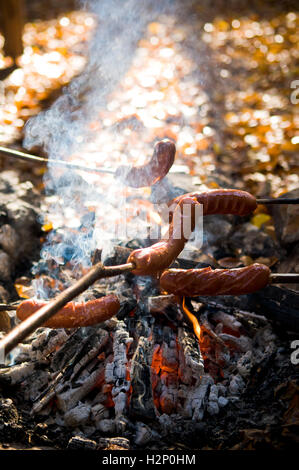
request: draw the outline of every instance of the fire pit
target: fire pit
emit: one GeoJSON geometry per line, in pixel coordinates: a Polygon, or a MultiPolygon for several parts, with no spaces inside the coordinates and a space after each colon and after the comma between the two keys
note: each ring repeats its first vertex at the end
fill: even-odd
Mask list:
{"type": "MultiPolygon", "coordinates": [[[[116,293],[119,300],[117,318],[113,317],[98,325],[71,329],[57,329],[39,328],[14,352],[12,364],[0,370],[0,382],[3,390],[10,394],[15,389],[30,423],[45,433],[34,437],[40,444],[59,440],[62,447],[81,448],[112,445],[114,437],[118,437],[121,447],[138,448],[151,445],[155,448],[162,439],[164,446],[176,439],[182,444],[197,432],[199,437],[209,422],[214,423],[218,415],[222,420],[239,407],[250,388],[261,386],[254,383],[272,362],[276,364],[283,353],[281,340],[266,317],[249,309],[250,294],[240,309],[235,299],[225,302],[225,297],[198,297],[198,293],[180,303],[175,293],[182,287],[180,282],[172,295],[163,293],[156,277],[138,276],[131,273],[134,266],[126,263],[136,251],[124,246],[115,246],[107,261],[116,268],[100,267],[91,278],[93,282],[104,274],[105,279],[99,280],[91,290],[84,292],[90,284],[79,280],[76,285],[82,285],[81,290],[73,293],[71,298],[83,291],[86,300],[116,293]],[[60,436],[61,431],[66,432],[63,443],[60,436]],[[181,432],[185,433],[185,439],[178,438],[181,432]]],[[[177,267],[201,267],[201,264],[191,259],[177,258],[177,267]]],[[[295,292],[284,290],[287,296],[298,304],[298,297],[295,292]]],[[[9,425],[14,433],[21,429],[16,418],[9,425]]],[[[283,311],[288,309],[282,302],[280,306],[281,321],[287,326],[283,311]]],[[[43,279],[46,285],[50,285],[50,272],[43,279]]],[[[2,406],[7,408],[7,399],[2,399],[2,406]]],[[[265,314],[271,316],[271,304],[265,314]]],[[[57,280],[52,285],[57,286],[57,280]]]]}

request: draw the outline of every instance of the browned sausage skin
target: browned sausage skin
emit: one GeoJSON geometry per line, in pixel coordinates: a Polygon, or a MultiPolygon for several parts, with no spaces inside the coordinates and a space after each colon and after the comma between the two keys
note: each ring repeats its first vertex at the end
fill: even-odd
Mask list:
{"type": "Polygon", "coordinates": [[[195,192],[180,196],[169,202],[170,211],[171,215],[177,204],[184,196],[195,197],[197,201],[203,205],[203,215],[222,214],[229,214],[243,216],[248,215],[254,211],[257,207],[256,198],[246,191],[230,189],[217,189],[199,193],[195,192]]]}
{"type": "Polygon", "coordinates": [[[262,289],[268,284],[271,271],[268,267],[262,264],[257,263],[243,268],[231,269],[212,269],[209,267],[201,269],[191,269],[187,270],[179,269],[170,269],[163,272],[160,279],[160,286],[169,293],[191,297],[199,295],[215,296],[220,295],[236,295],[247,294],[262,289]]]}
{"type": "MultiPolygon", "coordinates": [[[[52,317],[43,324],[44,327],[55,328],[70,328],[88,326],[100,323],[112,317],[119,311],[120,305],[118,298],[114,295],[108,295],[108,296],[85,302],[69,302],[52,317]]],[[[24,300],[17,308],[17,317],[22,321],[47,304],[47,302],[38,300],[24,300]]]]}
{"type": "Polygon", "coordinates": [[[127,185],[135,188],[151,186],[159,181],[166,176],[174,162],[176,149],[175,144],[169,140],[165,139],[156,143],[154,149],[153,155],[150,161],[146,165],[129,168],[125,166],[120,166],[117,170],[115,176],[125,183],[127,185]]]}
{"type": "Polygon", "coordinates": [[[137,267],[132,272],[133,274],[140,275],[154,275],[166,268],[174,261],[183,249],[192,231],[194,230],[196,221],[196,212],[195,208],[199,205],[195,199],[187,196],[180,200],[175,209],[173,216],[173,220],[169,228],[167,236],[159,242],[147,248],[135,250],[131,253],[127,261],[128,263],[132,263],[137,267]],[[186,206],[190,206],[190,210],[186,211],[186,206]]]}

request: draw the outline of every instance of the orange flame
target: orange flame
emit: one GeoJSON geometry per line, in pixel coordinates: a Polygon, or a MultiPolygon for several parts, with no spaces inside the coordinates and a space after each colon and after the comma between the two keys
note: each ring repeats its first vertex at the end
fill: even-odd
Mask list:
{"type": "Polygon", "coordinates": [[[191,313],[188,309],[185,304],[185,297],[183,297],[182,304],[182,308],[188,319],[192,325],[194,330],[194,332],[200,343],[201,341],[202,343],[202,333],[201,328],[197,319],[196,316],[191,313]]]}

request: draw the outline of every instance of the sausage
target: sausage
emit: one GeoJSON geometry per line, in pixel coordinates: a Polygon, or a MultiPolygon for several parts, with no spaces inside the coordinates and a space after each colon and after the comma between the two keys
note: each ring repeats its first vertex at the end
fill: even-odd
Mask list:
{"type": "Polygon", "coordinates": [[[222,214],[230,214],[242,216],[245,216],[253,212],[257,206],[256,198],[248,192],[240,190],[230,189],[218,189],[200,193],[196,192],[186,194],[178,197],[169,202],[170,212],[170,218],[171,218],[173,210],[181,199],[181,198],[186,196],[195,197],[197,201],[203,205],[203,215],[222,214]]]}
{"type": "MultiPolygon", "coordinates": [[[[116,314],[120,307],[119,299],[114,295],[108,295],[108,296],[84,302],[69,302],[52,317],[43,324],[44,327],[55,328],[70,328],[88,326],[103,322],[116,314]]],[[[17,308],[16,313],[18,318],[22,321],[47,304],[47,301],[34,300],[30,299],[22,302],[17,308]]]]}
{"type": "Polygon", "coordinates": [[[135,188],[151,186],[159,181],[166,176],[174,162],[176,149],[175,144],[169,140],[165,139],[156,143],[151,160],[145,165],[133,167],[121,166],[116,170],[115,176],[125,183],[127,185],[135,188]]]}
{"type": "Polygon", "coordinates": [[[236,295],[247,294],[263,288],[268,284],[271,272],[269,268],[262,264],[256,263],[246,267],[234,269],[213,269],[209,267],[201,269],[190,269],[186,270],[180,269],[170,269],[163,272],[160,278],[160,285],[165,291],[179,295],[193,297],[199,295],[213,296],[222,295],[236,295]]]}
{"type": "Polygon", "coordinates": [[[198,204],[195,198],[188,197],[184,197],[178,203],[173,215],[173,219],[170,225],[167,236],[159,242],[147,248],[134,250],[130,255],[126,263],[132,263],[137,267],[132,272],[133,274],[140,275],[154,275],[166,268],[174,261],[183,249],[191,233],[195,229],[196,213],[195,209],[198,204]],[[190,206],[190,211],[185,210],[186,206],[190,206]],[[188,228],[186,225],[186,220],[188,223],[188,228]],[[189,215],[185,213],[189,211],[189,215]]]}

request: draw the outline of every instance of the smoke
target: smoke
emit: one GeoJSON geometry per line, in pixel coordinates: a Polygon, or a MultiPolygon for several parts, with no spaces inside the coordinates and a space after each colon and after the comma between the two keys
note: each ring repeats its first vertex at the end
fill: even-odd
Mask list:
{"type": "Polygon", "coordinates": [[[24,142],[26,148],[37,146],[42,146],[50,158],[63,158],[69,155],[74,148],[78,149],[79,142],[85,137],[88,132],[87,124],[95,117],[101,108],[105,106],[106,97],[115,87],[130,65],[138,40],[141,38],[147,24],[168,7],[168,1],[164,2],[144,0],[91,0],[84,3],[86,8],[97,16],[98,24],[88,49],[88,62],[85,70],[80,76],[73,80],[49,110],[42,112],[36,117],[31,119],[27,124],[24,142]]]}
{"type": "MultiPolygon", "coordinates": [[[[125,202],[119,195],[119,183],[107,175],[94,181],[86,179],[84,174],[69,170],[65,172],[50,164],[56,159],[68,159],[72,154],[76,153],[76,162],[86,165],[90,164],[85,149],[87,144],[92,141],[94,134],[91,130],[90,122],[99,118],[99,112],[105,108],[107,98],[124,75],[130,64],[139,39],[142,37],[148,23],[154,21],[158,15],[175,6],[170,0],[164,2],[141,0],[91,0],[83,3],[84,8],[93,13],[97,20],[97,26],[89,45],[85,70],[68,85],[50,108],[29,120],[25,128],[24,147],[28,149],[35,147],[42,147],[50,160],[48,171],[44,179],[46,193],[51,204],[48,208],[47,219],[53,223],[55,230],[49,233],[41,252],[41,261],[34,267],[34,273],[47,272],[50,262],[56,266],[64,266],[70,261],[74,272],[91,264],[91,256],[96,248],[104,249],[104,254],[108,254],[111,241],[108,228],[102,225],[97,226],[97,215],[100,211],[102,215],[106,212],[110,218],[117,217],[125,202]]],[[[49,294],[44,288],[43,283],[40,279],[35,282],[37,295],[43,297],[49,294]]],[[[108,154],[104,158],[101,154],[102,164],[107,164],[108,154]]]]}

